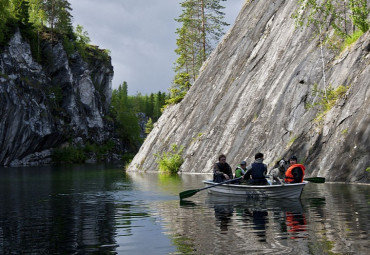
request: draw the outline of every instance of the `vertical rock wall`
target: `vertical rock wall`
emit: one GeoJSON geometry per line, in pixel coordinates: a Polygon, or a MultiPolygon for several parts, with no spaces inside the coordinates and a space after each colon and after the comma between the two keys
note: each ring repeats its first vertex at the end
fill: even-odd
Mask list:
{"type": "Polygon", "coordinates": [[[103,118],[108,109],[111,93],[111,82],[113,75],[113,68],[110,61],[103,62],[97,59],[88,65],[77,52],[68,56],[60,41],[54,42],[52,47],[51,43],[43,42],[41,46],[42,54],[47,57],[42,64],[35,61],[32,56],[29,44],[24,40],[18,30],[9,42],[8,46],[3,49],[0,56],[0,165],[25,165],[45,163],[50,163],[51,149],[60,145],[71,139],[88,141],[99,143],[111,136],[103,118]]]}
{"type": "Polygon", "coordinates": [[[277,160],[288,157],[293,154],[307,166],[307,175],[322,176],[334,181],[369,182],[369,173],[364,170],[370,166],[370,109],[369,105],[370,57],[370,33],[364,34],[358,42],[338,56],[324,48],[322,57],[318,40],[314,39],[312,31],[308,28],[297,30],[291,16],[296,7],[296,1],[273,0],[275,1],[246,1],[235,23],[203,66],[201,74],[182,102],[167,109],[156,124],[129,167],[129,171],[157,170],[157,166],[155,154],[170,150],[172,144],[185,146],[183,157],[185,161],[181,167],[180,172],[206,173],[212,172],[212,167],[219,154],[224,153],[233,168],[242,160],[252,163],[255,152],[265,152],[265,162],[271,168],[277,160]],[[349,87],[346,93],[325,116],[321,122],[315,121],[319,108],[307,109],[307,105],[316,103],[319,98],[312,93],[315,84],[322,90],[330,84],[335,88],[341,85],[349,87]],[[325,72],[321,69],[324,63],[325,72]]]}

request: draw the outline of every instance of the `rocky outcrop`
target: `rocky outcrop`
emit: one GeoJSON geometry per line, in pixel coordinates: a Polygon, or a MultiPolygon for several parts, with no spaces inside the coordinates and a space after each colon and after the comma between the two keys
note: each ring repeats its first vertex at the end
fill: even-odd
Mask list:
{"type": "Polygon", "coordinates": [[[107,112],[111,94],[111,82],[113,75],[113,69],[110,60],[106,61],[95,59],[86,63],[76,51],[68,56],[60,40],[54,43],[42,42],[41,47],[43,58],[42,64],[36,62],[32,56],[30,46],[17,31],[7,46],[1,51],[0,60],[0,165],[28,165],[44,163],[51,163],[51,149],[60,146],[69,140],[77,142],[86,141],[101,143],[111,136],[110,130],[104,120],[104,116],[107,112]]]}
{"type": "Polygon", "coordinates": [[[246,1],[233,27],[226,35],[204,65],[200,75],[182,102],[167,109],[156,124],[127,170],[157,170],[155,154],[169,151],[172,143],[185,146],[183,156],[185,160],[179,171],[209,173],[219,154],[224,153],[233,167],[245,159],[251,164],[256,152],[265,152],[265,162],[271,167],[278,160],[294,154],[307,166],[307,176],[324,176],[330,181],[369,182],[369,174],[366,170],[370,165],[370,107],[369,103],[370,57],[370,33],[364,34],[355,45],[338,55],[325,48],[321,54],[319,41],[314,38],[311,29],[296,30],[291,16],[296,7],[296,1],[273,0],[275,1],[246,1]],[[320,99],[312,93],[315,83],[320,90],[330,85],[335,88],[341,85],[350,87],[331,110],[325,114],[321,121],[315,120],[320,110],[316,107],[307,109],[307,104],[313,104],[320,99]]]}

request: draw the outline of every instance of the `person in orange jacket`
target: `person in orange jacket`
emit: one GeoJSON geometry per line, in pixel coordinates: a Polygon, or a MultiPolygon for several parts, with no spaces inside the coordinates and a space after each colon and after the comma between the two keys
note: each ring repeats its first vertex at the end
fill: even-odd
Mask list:
{"type": "Polygon", "coordinates": [[[305,167],[301,164],[297,164],[297,157],[295,156],[291,156],[289,161],[290,163],[290,165],[288,169],[286,170],[285,175],[285,183],[298,183],[302,182],[305,174],[305,167]]]}

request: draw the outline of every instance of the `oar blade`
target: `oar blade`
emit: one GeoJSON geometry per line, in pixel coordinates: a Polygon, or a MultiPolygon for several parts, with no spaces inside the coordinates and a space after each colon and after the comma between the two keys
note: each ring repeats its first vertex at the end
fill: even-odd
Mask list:
{"type": "Polygon", "coordinates": [[[190,190],[184,191],[180,193],[179,192],[180,200],[193,196],[195,194],[200,190],[198,189],[194,190],[190,190]]]}
{"type": "Polygon", "coordinates": [[[304,180],[315,183],[325,183],[325,178],[323,177],[311,177],[309,178],[304,178],[304,180]]]}

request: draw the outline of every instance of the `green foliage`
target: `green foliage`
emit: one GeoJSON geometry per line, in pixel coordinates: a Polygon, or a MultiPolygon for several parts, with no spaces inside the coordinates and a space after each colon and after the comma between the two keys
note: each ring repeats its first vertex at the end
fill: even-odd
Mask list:
{"type": "Polygon", "coordinates": [[[223,27],[230,25],[223,21],[225,14],[221,11],[225,8],[219,3],[226,0],[186,0],[180,3],[183,10],[181,15],[175,20],[182,25],[175,31],[178,36],[176,43],[178,48],[175,51],[178,57],[175,63],[175,76],[170,95],[170,100],[167,101],[167,104],[174,104],[180,102],[196,79],[199,73],[201,67],[218,42],[222,35],[224,34],[223,27]]]}
{"type": "Polygon", "coordinates": [[[76,40],[76,47],[81,56],[86,60],[87,58],[87,52],[88,46],[91,40],[90,39],[87,31],[84,31],[84,30],[83,26],[79,25],[77,25],[75,29],[74,36],[75,34],[76,40]]]}
{"type": "Polygon", "coordinates": [[[145,133],[148,134],[150,133],[154,126],[151,118],[149,118],[148,122],[146,124],[145,129],[145,133]]]}
{"type": "Polygon", "coordinates": [[[370,167],[367,167],[366,170],[368,172],[370,172],[370,167]]]}
{"type": "Polygon", "coordinates": [[[69,39],[69,37],[67,36],[63,36],[63,47],[68,56],[69,56],[74,53],[75,49],[75,45],[73,40],[69,39]]]}
{"type": "Polygon", "coordinates": [[[162,172],[169,173],[177,173],[184,160],[182,157],[182,153],[184,149],[184,145],[179,148],[176,144],[172,144],[171,147],[171,151],[169,152],[163,152],[162,155],[158,154],[154,154],[157,159],[158,166],[160,171],[162,172]]]}
{"type": "Polygon", "coordinates": [[[84,152],[82,147],[67,146],[69,147],[58,148],[53,150],[52,159],[54,163],[84,163],[86,159],[86,156],[84,152]]]}
{"type": "Polygon", "coordinates": [[[341,131],[342,136],[343,135],[349,134],[348,133],[348,128],[344,129],[341,131]]]}
{"type": "MultiPolygon", "coordinates": [[[[297,27],[312,26],[317,30],[317,35],[324,36],[329,44],[330,49],[333,45],[335,49],[341,48],[341,46],[338,47],[337,44],[341,45],[344,40],[357,30],[363,31],[363,33],[369,30],[369,23],[368,16],[370,11],[367,5],[367,0],[351,0],[347,1],[339,0],[328,0],[324,1],[314,0],[298,0],[298,7],[293,16],[297,27]],[[326,28],[330,28],[334,31],[333,35],[330,30],[326,28]],[[326,35],[323,31],[327,30],[326,35]],[[341,42],[337,42],[339,38],[341,42]],[[352,32],[349,30],[353,28],[352,32]]],[[[357,35],[351,39],[356,38],[358,34],[354,33],[357,35]]]]}
{"type": "Polygon", "coordinates": [[[298,137],[297,136],[293,136],[288,143],[286,147],[286,149],[290,148],[296,140],[298,137]]]}
{"type": "Polygon", "coordinates": [[[369,22],[368,18],[370,11],[368,7],[367,6],[367,0],[350,0],[349,3],[351,12],[350,17],[354,25],[364,33],[369,30],[369,22]]]}
{"type": "Polygon", "coordinates": [[[110,140],[105,143],[100,145],[98,145],[94,143],[93,144],[87,143],[85,147],[84,148],[84,152],[87,153],[91,153],[95,154],[97,160],[100,161],[105,159],[109,152],[113,151],[113,150],[115,146],[113,141],[110,140]]]}
{"type": "Polygon", "coordinates": [[[356,31],[351,35],[346,38],[342,47],[342,51],[346,48],[353,44],[354,43],[362,36],[364,32],[362,30],[358,30],[356,31]]]}
{"type": "Polygon", "coordinates": [[[123,157],[121,158],[124,163],[129,164],[131,162],[135,155],[133,154],[127,153],[121,156],[123,157]]]}
{"type": "Polygon", "coordinates": [[[123,82],[117,89],[113,90],[110,109],[110,114],[116,125],[116,130],[122,139],[132,144],[137,144],[138,147],[142,140],[140,136],[141,130],[139,124],[139,113],[144,113],[149,119],[146,128],[146,132],[150,132],[153,127],[153,123],[161,116],[161,109],[165,103],[167,96],[165,93],[159,92],[155,94],[145,95],[138,94],[134,96],[128,96],[128,86],[126,82],[123,82]]]}
{"type": "Polygon", "coordinates": [[[100,161],[104,160],[109,153],[112,152],[115,146],[113,141],[110,140],[105,143],[100,145],[94,143],[92,144],[88,142],[85,146],[74,146],[70,145],[66,147],[54,149],[52,155],[52,159],[54,163],[85,163],[86,159],[92,154],[94,154],[97,160],[100,161]]]}
{"type": "Polygon", "coordinates": [[[185,96],[187,92],[187,91],[181,89],[176,87],[172,87],[170,90],[170,98],[166,100],[166,105],[176,104],[182,101],[182,100],[185,96]]]}
{"type": "Polygon", "coordinates": [[[321,122],[328,111],[332,109],[332,107],[336,104],[337,100],[343,97],[346,93],[349,88],[349,86],[345,86],[341,85],[335,89],[331,85],[327,88],[323,90],[318,90],[317,85],[316,83],[312,91],[313,96],[317,96],[318,100],[313,104],[308,104],[306,105],[306,109],[310,109],[317,106],[319,109],[318,113],[315,119],[317,122],[321,122]]]}

